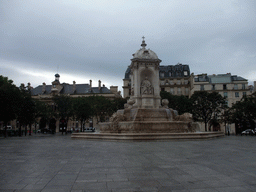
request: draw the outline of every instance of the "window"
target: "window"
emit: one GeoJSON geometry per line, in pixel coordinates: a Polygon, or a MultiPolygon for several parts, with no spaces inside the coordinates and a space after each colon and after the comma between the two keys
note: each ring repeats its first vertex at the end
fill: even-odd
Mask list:
{"type": "Polygon", "coordinates": [[[165,88],[161,88],[161,91],[165,91],[165,88]]]}
{"type": "Polygon", "coordinates": [[[173,76],[172,75],[171,71],[170,73],[169,71],[169,77],[173,76]]]}
{"type": "Polygon", "coordinates": [[[160,75],[161,78],[165,77],[164,76],[164,72],[161,72],[160,75]]]}
{"type": "Polygon", "coordinates": [[[223,95],[225,99],[226,98],[228,97],[228,93],[226,92],[225,91],[223,95]]]}
{"type": "Polygon", "coordinates": [[[223,84],[223,90],[227,90],[227,85],[225,84],[223,84]]]}
{"type": "Polygon", "coordinates": [[[188,84],[188,80],[184,80],[184,84],[187,85],[188,84]]]}
{"type": "Polygon", "coordinates": [[[236,84],[234,84],[234,89],[237,90],[238,89],[238,85],[236,84]]]}
{"type": "Polygon", "coordinates": [[[204,91],[204,85],[200,85],[200,91],[204,91]]]}
{"type": "Polygon", "coordinates": [[[226,99],[225,104],[228,108],[228,101],[226,99]]]}
{"type": "Polygon", "coordinates": [[[179,85],[181,84],[181,81],[179,80],[177,80],[176,84],[179,85]]]}
{"type": "Polygon", "coordinates": [[[175,94],[174,89],[175,88],[171,88],[170,91],[170,93],[174,95],[175,94]]]}
{"type": "Polygon", "coordinates": [[[243,96],[245,97],[246,96],[246,92],[243,92],[243,96]]]}
{"type": "Polygon", "coordinates": [[[183,94],[181,92],[181,88],[178,88],[178,90],[177,94],[179,95],[183,94]]]}
{"type": "Polygon", "coordinates": [[[185,95],[188,95],[189,93],[189,89],[187,88],[185,88],[185,95]]]}
{"type": "Polygon", "coordinates": [[[245,89],[245,84],[242,84],[242,89],[245,89]]]}
{"type": "Polygon", "coordinates": [[[239,92],[235,92],[235,97],[239,97],[239,92]]]}
{"type": "Polygon", "coordinates": [[[215,84],[212,85],[212,90],[215,90],[215,84]]]}

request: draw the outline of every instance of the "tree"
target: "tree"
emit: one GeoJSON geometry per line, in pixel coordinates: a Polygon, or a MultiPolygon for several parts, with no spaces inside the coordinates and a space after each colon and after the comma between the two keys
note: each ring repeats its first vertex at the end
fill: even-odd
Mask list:
{"type": "MultiPolygon", "coordinates": [[[[238,102],[234,104],[233,105],[230,110],[231,116],[231,120],[232,122],[240,125],[240,127],[244,127],[241,129],[244,129],[255,126],[256,118],[256,97],[254,96],[249,96],[247,97],[245,96],[238,102]]],[[[244,130],[240,130],[238,131],[242,131],[244,130]]]]}
{"type": "Polygon", "coordinates": [[[207,131],[207,125],[210,120],[213,119],[217,120],[219,117],[219,116],[224,108],[225,104],[225,98],[222,97],[219,93],[215,92],[209,93],[205,91],[198,91],[193,94],[191,98],[192,104],[192,112],[194,120],[199,121],[201,121],[205,123],[205,131],[207,131]]]}
{"type": "Polygon", "coordinates": [[[111,100],[112,106],[112,114],[111,115],[118,110],[123,109],[124,109],[124,104],[127,103],[127,100],[123,98],[116,98],[113,100],[111,100]]]}
{"type": "Polygon", "coordinates": [[[93,112],[90,104],[88,98],[84,97],[80,97],[76,98],[73,98],[73,114],[77,120],[79,120],[81,123],[81,132],[83,128],[83,126],[86,120],[93,116],[93,112]]]}
{"type": "Polygon", "coordinates": [[[72,101],[70,97],[65,95],[61,95],[59,96],[55,96],[53,99],[54,101],[57,106],[58,117],[61,119],[60,122],[61,124],[62,122],[62,134],[63,132],[64,127],[67,128],[66,126],[68,123],[69,119],[73,114],[72,105],[72,101]]]}
{"type": "Polygon", "coordinates": [[[180,115],[186,112],[191,112],[191,110],[192,104],[190,99],[185,96],[181,95],[183,96],[172,95],[172,94],[165,91],[161,91],[160,94],[161,98],[164,99],[168,99],[169,103],[168,107],[178,111],[178,112],[180,115]]]}
{"type": "Polygon", "coordinates": [[[101,122],[105,121],[105,117],[107,116],[111,116],[113,113],[112,104],[110,100],[102,96],[92,96],[88,97],[89,102],[90,102],[93,114],[93,116],[96,116],[97,120],[97,122],[101,122]]]}
{"type": "Polygon", "coordinates": [[[6,77],[0,76],[0,121],[4,121],[3,122],[5,128],[4,132],[5,138],[7,135],[7,126],[8,122],[15,119],[16,118],[19,105],[21,99],[21,95],[19,89],[14,85],[12,80],[8,80],[8,77],[6,77]]]}
{"type": "Polygon", "coordinates": [[[24,84],[21,84],[20,89],[21,97],[18,110],[17,120],[18,120],[20,124],[19,131],[21,137],[21,125],[24,126],[25,126],[25,136],[27,133],[27,127],[29,124],[30,132],[29,130],[29,135],[31,135],[31,126],[32,124],[35,120],[35,112],[36,110],[35,105],[35,101],[32,99],[31,94],[29,89],[24,86],[24,84]]]}
{"type": "Polygon", "coordinates": [[[45,128],[46,126],[46,122],[49,122],[52,117],[56,116],[56,114],[55,114],[53,109],[46,103],[37,99],[34,100],[35,106],[35,119],[34,124],[35,122],[35,126],[36,128],[36,123],[41,123],[39,124],[41,129],[45,128]],[[37,121],[37,119],[39,119],[40,117],[40,122],[37,121]]]}
{"type": "Polygon", "coordinates": [[[232,123],[232,117],[231,108],[227,107],[228,108],[225,108],[221,116],[221,122],[223,122],[225,127],[225,133],[227,130],[227,126],[226,125],[230,123],[232,123]]]}

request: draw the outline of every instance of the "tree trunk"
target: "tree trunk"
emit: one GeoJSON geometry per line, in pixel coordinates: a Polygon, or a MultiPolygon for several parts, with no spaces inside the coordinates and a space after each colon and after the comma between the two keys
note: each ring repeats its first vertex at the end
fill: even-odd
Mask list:
{"type": "Polygon", "coordinates": [[[31,136],[32,129],[31,122],[29,125],[29,135],[31,136]]]}
{"type": "Polygon", "coordinates": [[[81,125],[80,132],[83,132],[83,120],[80,121],[81,125]]]}
{"type": "Polygon", "coordinates": [[[7,135],[7,123],[4,123],[4,136],[6,139],[7,135]]]}
{"type": "Polygon", "coordinates": [[[21,131],[21,124],[19,124],[19,136],[21,137],[22,136],[21,131]]]}
{"type": "Polygon", "coordinates": [[[27,134],[27,124],[25,127],[25,137],[27,134]]]}

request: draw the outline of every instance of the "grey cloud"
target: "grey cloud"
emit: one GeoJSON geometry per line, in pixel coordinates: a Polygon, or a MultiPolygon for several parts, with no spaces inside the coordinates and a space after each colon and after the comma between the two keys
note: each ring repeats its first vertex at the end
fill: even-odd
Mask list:
{"type": "Polygon", "coordinates": [[[0,45],[1,59],[23,63],[32,68],[50,69],[55,73],[58,65],[61,72],[66,72],[75,75],[114,76],[120,78],[119,84],[122,84],[122,79],[133,53],[140,48],[141,36],[145,35],[148,47],[156,52],[164,65],[172,65],[179,62],[189,64],[192,72],[199,73],[230,73],[244,76],[248,70],[255,70],[255,28],[256,8],[255,3],[251,1],[189,1],[155,1],[150,3],[134,1],[91,1],[9,1],[5,0],[1,2],[2,15],[0,35],[2,41],[0,45]]]}

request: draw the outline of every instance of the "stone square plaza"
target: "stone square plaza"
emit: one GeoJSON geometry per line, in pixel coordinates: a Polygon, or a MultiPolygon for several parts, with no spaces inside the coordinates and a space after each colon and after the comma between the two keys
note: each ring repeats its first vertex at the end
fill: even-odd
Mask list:
{"type": "Polygon", "coordinates": [[[255,136],[228,136],[207,140],[194,140],[144,141],[117,141],[85,140],[73,139],[68,135],[62,135],[58,133],[54,135],[40,134],[24,137],[18,137],[0,138],[0,191],[28,191],[57,192],[70,191],[74,192],[93,191],[111,191],[115,192],[124,191],[175,191],[179,192],[192,191],[213,192],[218,191],[222,192],[247,191],[256,191],[256,159],[255,136]]]}

